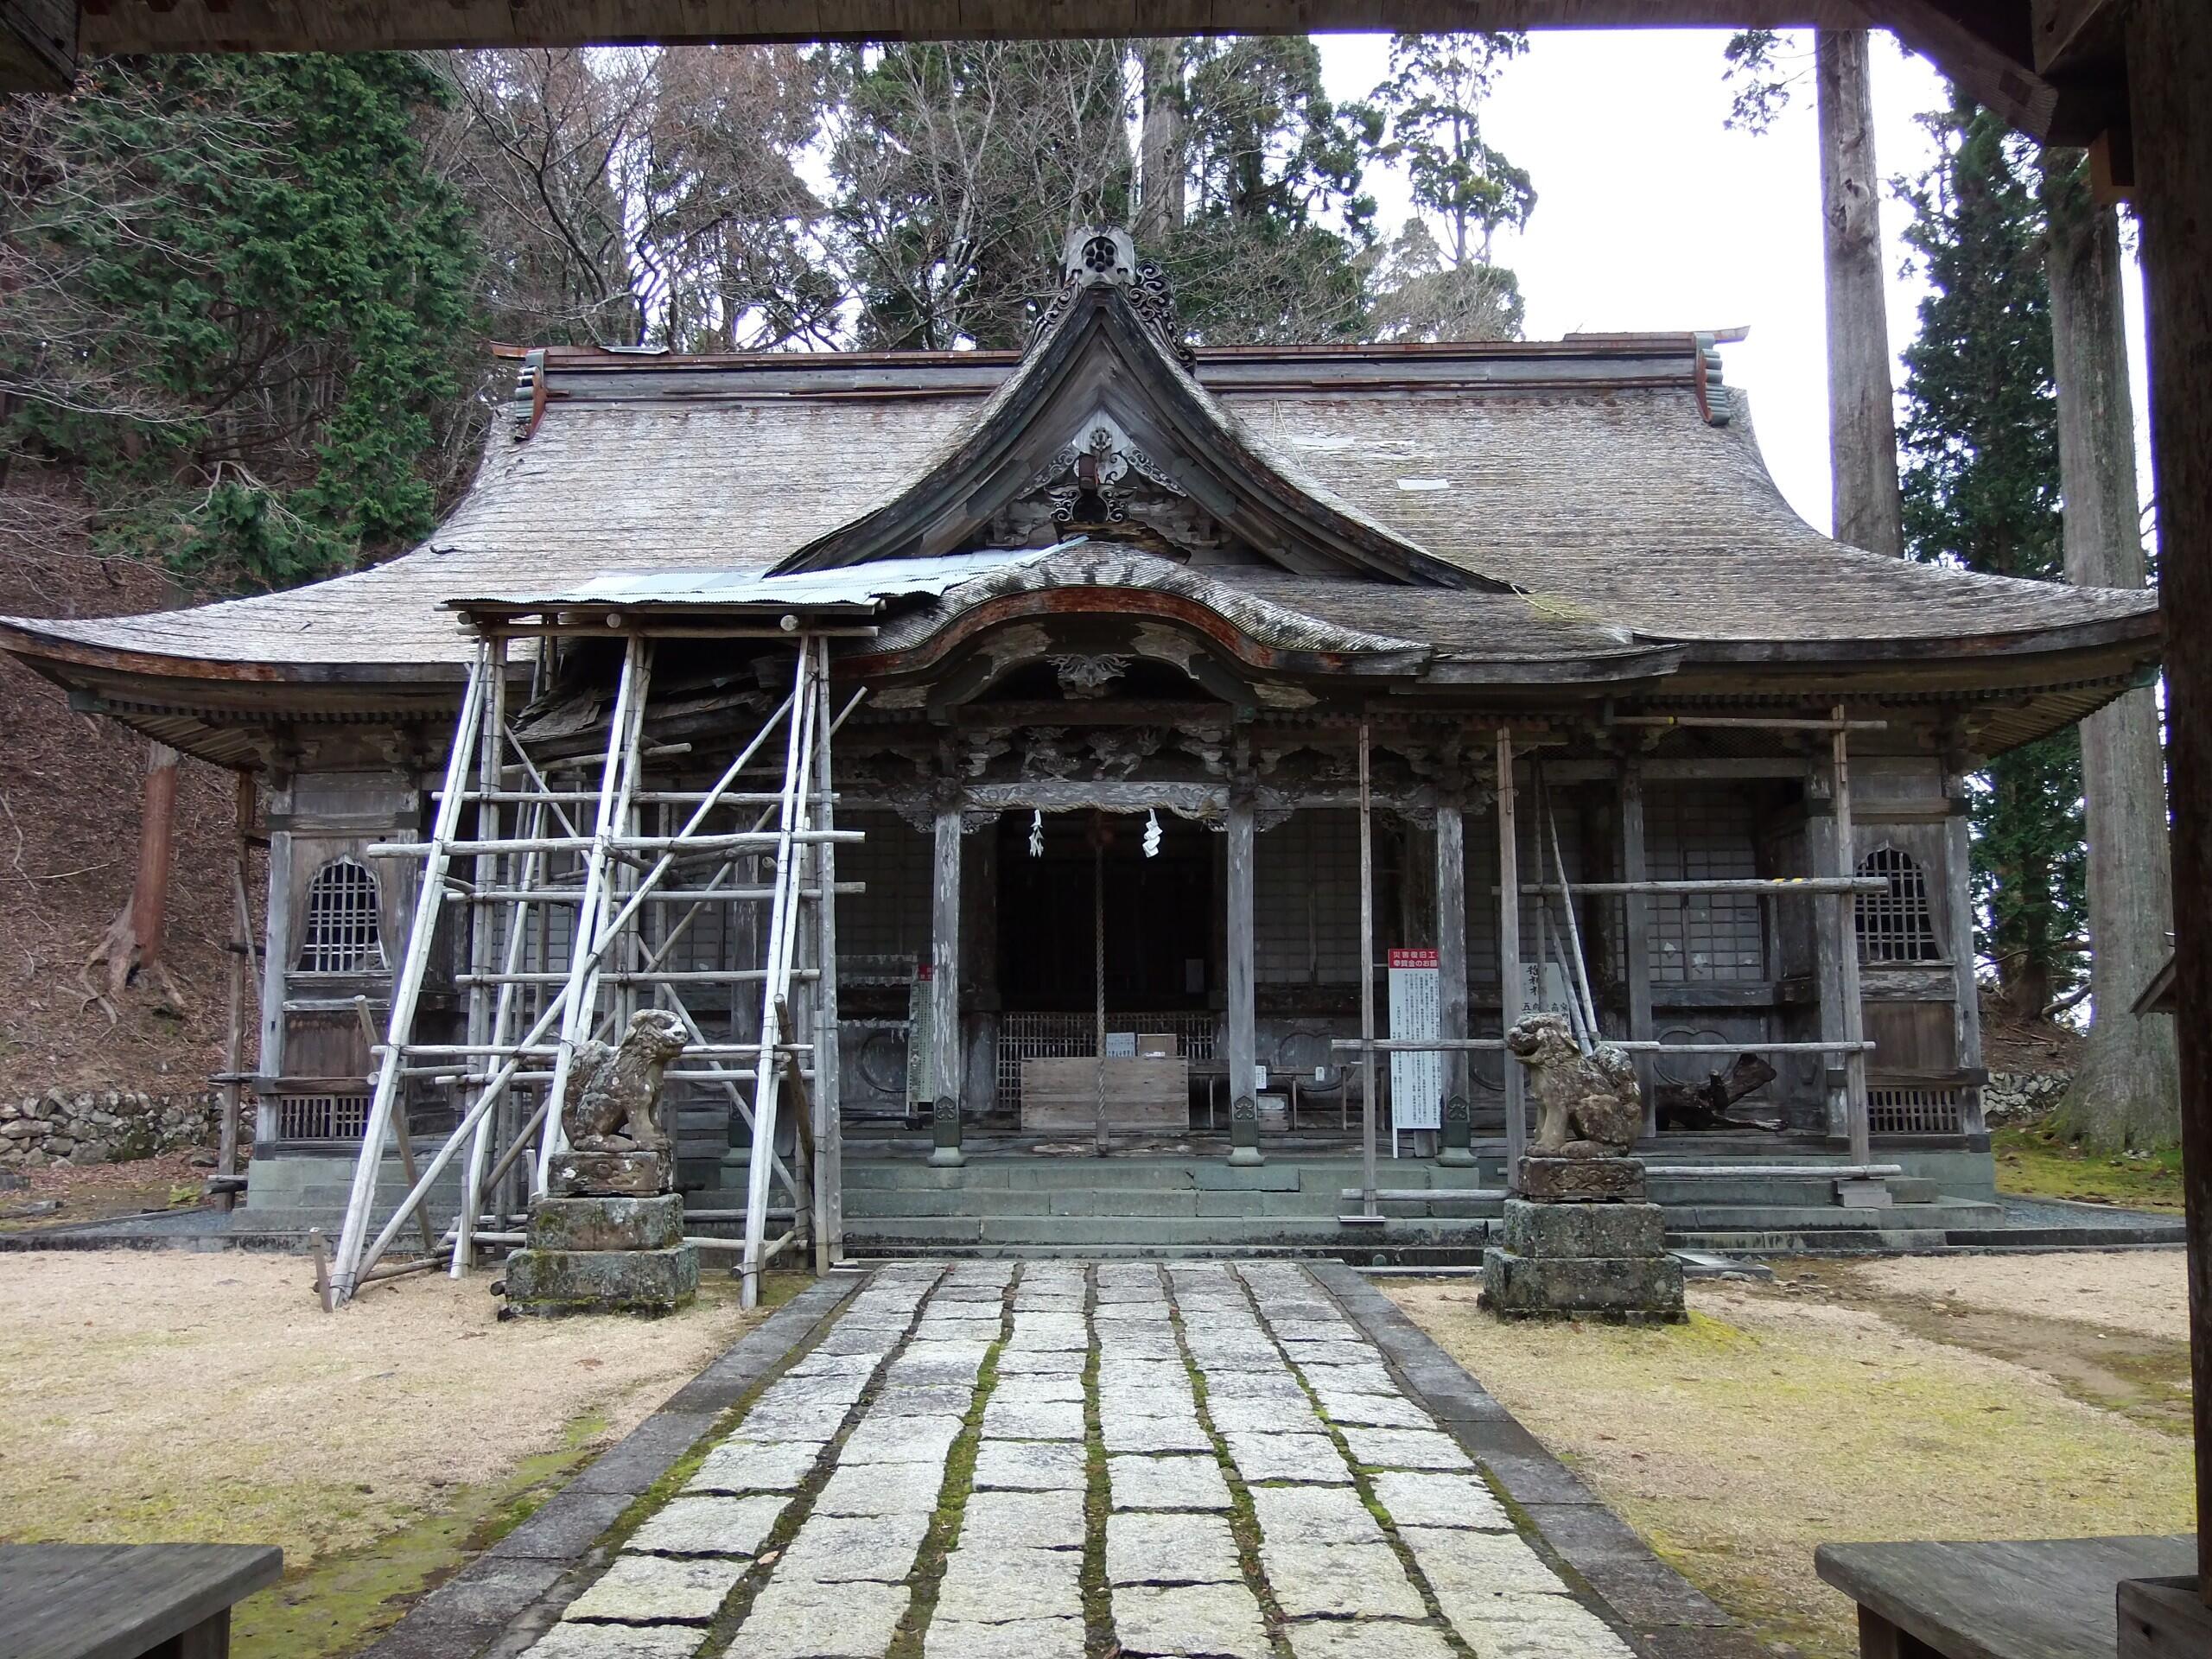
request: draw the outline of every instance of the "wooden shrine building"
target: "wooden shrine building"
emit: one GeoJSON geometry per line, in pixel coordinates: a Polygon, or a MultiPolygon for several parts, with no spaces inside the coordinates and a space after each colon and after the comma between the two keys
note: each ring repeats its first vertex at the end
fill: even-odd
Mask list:
{"type": "MultiPolygon", "coordinates": [[[[995,1233],[987,1198],[1022,1185],[998,1165],[1106,1147],[1173,1173],[1168,1243],[1279,1240],[1253,1217],[1291,1210],[1281,1171],[1317,1160],[1326,1231],[1369,1087],[1356,1038],[1390,1038],[1383,961],[1433,963],[1434,1038],[1491,1041],[1531,1002],[1586,1007],[1659,1084],[1699,1085],[1740,1051],[1765,1053],[1775,1074],[1732,1109],[1764,1129],[1664,1141],[1661,1161],[1899,1166],[1917,1198],[1988,1195],[1967,864],[1967,779],[1992,755],[2063,727],[2153,672],[2162,645],[2154,595],[2014,581],[1891,560],[1832,542],[1778,493],[1709,336],[1592,334],[1541,343],[1188,349],[1161,279],[1118,232],[1079,234],[1027,351],[715,357],[533,351],[470,491],[424,546],[380,567],[292,592],[123,620],[0,621],[0,643],[99,712],[263,781],[272,847],[252,1207],[284,1205],[361,1133],[374,1064],[355,998],[382,1024],[417,911],[423,860],[371,850],[432,836],[472,658],[490,652],[505,747],[461,811],[416,1017],[464,1051],[518,997],[526,1015],[571,963],[576,899],[494,901],[531,888],[465,818],[528,800],[574,821],[532,851],[538,892],[579,881],[628,638],[654,639],[628,833],[660,848],[792,687],[789,629],[823,640],[836,760],[819,803],[839,835],[802,1025],[835,1039],[836,1065],[804,1067],[843,1166],[844,1229],[888,1245],[1051,1242],[1057,1197],[995,1233]],[[927,1198],[863,1224],[880,1165],[927,1198]],[[1271,1174],[1236,1185],[1203,1173],[1254,1141],[1271,1174]]],[[[759,921],[711,889],[761,891],[763,856],[733,830],[682,882],[593,1016],[674,997],[706,1046],[759,1038],[759,921]]],[[[1381,1132],[1425,1154],[1463,1114],[1482,1161],[1465,1182],[1497,1185],[1509,1136],[1504,1057],[1479,1045],[1373,1077],[1381,1132]]],[[[702,1072],[684,1081],[691,1186],[718,1193],[722,1149],[745,1147],[741,1092],[702,1072]]],[[[406,1084],[400,1121],[430,1143],[485,1079],[463,1064],[406,1084]]],[[[1142,1184],[1065,1156],[1057,1185],[1142,1184]]]]}

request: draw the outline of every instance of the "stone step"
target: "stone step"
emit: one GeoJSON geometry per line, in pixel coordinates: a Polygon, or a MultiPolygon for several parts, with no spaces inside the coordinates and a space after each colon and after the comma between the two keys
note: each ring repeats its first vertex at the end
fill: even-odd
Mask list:
{"type": "Polygon", "coordinates": [[[1840,1230],[1812,1229],[1717,1231],[1669,1229],[1666,1238],[1670,1249],[1704,1251],[1734,1256],[1805,1254],[1891,1253],[1944,1248],[1951,1236],[1943,1228],[1887,1227],[1840,1230]]]}
{"type": "MultiPolygon", "coordinates": [[[[900,1192],[848,1188],[845,1206],[848,1219],[963,1215],[976,1217],[1095,1216],[1131,1219],[1257,1216],[1280,1216],[1332,1219],[1346,1207],[1338,1192],[1211,1191],[1154,1192],[1141,1188],[1113,1187],[1084,1191],[995,1189],[900,1192]]],[[[1473,1202],[1440,1200],[1434,1207],[1418,1200],[1393,1199],[1382,1205],[1385,1215],[1475,1218],[1502,1215],[1501,1201],[1494,1198],[1473,1202]]]]}
{"type": "MultiPolygon", "coordinates": [[[[1154,1249],[1225,1246],[1343,1249],[1383,1242],[1374,1230],[1344,1226],[1333,1217],[1225,1217],[1183,1219],[1113,1216],[964,1217],[942,1216],[847,1219],[847,1247],[864,1254],[870,1246],[911,1248],[953,1245],[1054,1247],[1075,1249],[1114,1246],[1154,1249]]],[[[1395,1224],[1388,1230],[1391,1244],[1447,1245],[1478,1252],[1490,1235],[1484,1222],[1426,1220],[1395,1224]]]]}
{"type": "Polygon", "coordinates": [[[1669,1231],[1735,1231],[1806,1230],[1828,1232],[1867,1232],[1888,1230],[1931,1230],[2001,1224],[2001,1208],[1967,1200],[1945,1200],[1923,1205],[1896,1205],[1885,1209],[1848,1209],[1833,1205],[1666,1205],[1669,1231]]]}
{"type": "MultiPolygon", "coordinates": [[[[1308,1189],[1330,1194],[1357,1180],[1362,1161],[1355,1158],[1274,1159],[1255,1168],[1234,1167],[1220,1159],[1155,1159],[1131,1157],[1000,1160],[979,1158],[955,1169],[935,1168],[917,1159],[863,1159],[848,1154],[844,1165],[847,1193],[867,1188],[918,1190],[956,1188],[1084,1188],[1100,1185],[1103,1174],[1114,1187],[1154,1191],[1308,1189]]],[[[1382,1184],[1394,1187],[1468,1187],[1496,1184],[1478,1179],[1476,1169],[1446,1167],[1414,1160],[1383,1160],[1379,1166],[1388,1172],[1382,1184]]]]}

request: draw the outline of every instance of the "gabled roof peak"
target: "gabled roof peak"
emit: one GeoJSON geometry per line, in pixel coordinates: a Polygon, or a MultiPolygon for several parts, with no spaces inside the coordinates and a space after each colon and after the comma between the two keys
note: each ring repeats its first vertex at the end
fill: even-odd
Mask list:
{"type": "Polygon", "coordinates": [[[779,570],[819,569],[897,557],[1046,544],[1076,531],[1142,544],[1186,560],[1268,564],[1289,572],[1429,587],[1509,588],[1509,584],[1433,556],[1422,545],[1341,500],[1254,436],[1197,381],[1176,339],[1164,279],[1147,278],[1125,233],[1095,230],[1070,238],[1067,278],[1019,365],[918,472],[908,474],[872,508],[787,556],[779,570]]]}
{"type": "Polygon", "coordinates": [[[1071,231],[1062,255],[1062,289],[1039,315],[1033,327],[1028,350],[1033,353],[1055,330],[1085,291],[1106,287],[1119,289],[1143,326],[1187,372],[1195,368],[1196,358],[1175,311],[1168,277],[1156,261],[1140,260],[1131,235],[1118,227],[1093,226],[1071,231]]]}

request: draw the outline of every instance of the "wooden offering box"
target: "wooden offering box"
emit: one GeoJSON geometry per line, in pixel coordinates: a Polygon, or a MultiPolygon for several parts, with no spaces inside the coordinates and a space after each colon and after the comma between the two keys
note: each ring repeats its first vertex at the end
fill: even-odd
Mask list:
{"type": "MultiPolygon", "coordinates": [[[[1106,1113],[1109,1131],[1128,1133],[1184,1133],[1190,1128],[1188,1061],[1179,1056],[1147,1058],[1109,1058],[1103,1062],[1106,1113]]],[[[1046,1133],[1088,1132],[1095,1127],[1098,1100],[1100,1061],[1091,1057],[1031,1059],[1023,1063],[1021,1127],[1025,1132],[1046,1133]]]]}

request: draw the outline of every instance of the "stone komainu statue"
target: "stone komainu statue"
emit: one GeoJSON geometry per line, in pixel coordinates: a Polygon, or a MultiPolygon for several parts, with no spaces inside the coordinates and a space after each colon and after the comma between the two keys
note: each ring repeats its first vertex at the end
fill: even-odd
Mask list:
{"type": "Polygon", "coordinates": [[[585,1152],[665,1152],[671,1140],[659,1114],[664,1074],[669,1064],[686,1046],[685,1030],[675,1014],[664,1010],[648,1009],[637,1012],[617,1047],[592,1040],[581,1046],[573,1063],[562,1107],[562,1126],[570,1149],[585,1152]]]}
{"type": "Polygon", "coordinates": [[[1557,1014],[1537,1014],[1522,1017],[1506,1036],[1511,1055],[1529,1068],[1529,1084],[1538,1106],[1538,1129],[1529,1151],[1557,1157],[1582,1158],[1618,1157],[1630,1153],[1640,1135],[1643,1119],[1642,1101],[1632,1063],[1619,1047],[1601,1044],[1588,1056],[1580,1052],[1567,1020],[1557,1014]]]}

